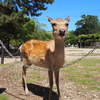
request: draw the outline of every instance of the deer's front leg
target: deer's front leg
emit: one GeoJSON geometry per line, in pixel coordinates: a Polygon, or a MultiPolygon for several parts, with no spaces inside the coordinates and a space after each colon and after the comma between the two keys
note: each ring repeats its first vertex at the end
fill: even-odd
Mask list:
{"type": "Polygon", "coordinates": [[[29,96],[29,93],[26,81],[26,69],[28,69],[24,66],[23,65],[22,76],[23,86],[25,90],[26,96],[29,96]]]}
{"type": "Polygon", "coordinates": [[[51,71],[48,71],[49,81],[50,88],[49,93],[49,100],[53,100],[51,99],[52,97],[52,93],[53,81],[53,71],[49,70],[51,71]]]}
{"type": "Polygon", "coordinates": [[[60,93],[59,86],[59,68],[58,70],[54,70],[55,80],[57,88],[58,96],[59,97],[60,97],[60,93]]]}

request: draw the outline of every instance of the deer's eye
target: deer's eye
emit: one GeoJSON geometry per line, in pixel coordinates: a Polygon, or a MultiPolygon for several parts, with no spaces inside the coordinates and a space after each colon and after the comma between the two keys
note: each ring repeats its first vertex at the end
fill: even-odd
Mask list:
{"type": "Polygon", "coordinates": [[[52,23],[52,26],[56,26],[56,24],[54,23],[52,23]]]}
{"type": "Polygon", "coordinates": [[[67,24],[69,23],[65,24],[67,26],[70,24],[67,24]]]}

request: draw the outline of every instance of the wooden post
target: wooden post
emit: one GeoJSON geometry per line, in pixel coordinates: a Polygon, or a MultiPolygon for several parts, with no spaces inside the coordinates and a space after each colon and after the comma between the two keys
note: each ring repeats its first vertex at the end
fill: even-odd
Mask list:
{"type": "Polygon", "coordinates": [[[1,50],[1,64],[4,64],[4,49],[2,45],[1,50]]]}

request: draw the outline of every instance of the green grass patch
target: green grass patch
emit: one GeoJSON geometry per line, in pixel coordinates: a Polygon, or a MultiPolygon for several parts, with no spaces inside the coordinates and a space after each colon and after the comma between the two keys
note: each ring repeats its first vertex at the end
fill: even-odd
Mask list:
{"type": "MultiPolygon", "coordinates": [[[[32,71],[28,73],[32,75],[30,75],[30,82],[32,82],[33,83],[34,82],[33,80],[38,80],[38,81],[41,81],[45,79],[46,78],[40,75],[40,73],[38,71],[32,71]],[[33,81],[33,82],[32,82],[33,81]]],[[[28,81],[29,81],[29,78],[28,81]]]]}
{"type": "Polygon", "coordinates": [[[5,66],[9,64],[0,64],[0,66],[4,65],[5,66]]]}
{"type": "Polygon", "coordinates": [[[0,94],[0,100],[10,100],[6,95],[2,94],[0,94]]]}
{"type": "Polygon", "coordinates": [[[14,80],[18,81],[20,78],[21,77],[14,77],[14,80]]]}
{"type": "Polygon", "coordinates": [[[100,73],[100,68],[96,67],[92,67],[94,68],[87,68],[87,70],[92,71],[99,71],[100,73]]]}
{"type": "MultiPolygon", "coordinates": [[[[73,81],[78,84],[83,85],[84,85],[89,89],[96,90],[100,90],[100,83],[97,78],[93,77],[96,75],[100,75],[100,59],[90,58],[85,58],[87,59],[82,59],[82,60],[70,66],[66,67],[62,69],[61,70],[61,71],[66,73],[67,74],[63,77],[65,77],[71,80],[72,81],[73,81]]],[[[68,63],[70,63],[69,61],[68,63]]]]}
{"type": "Polygon", "coordinates": [[[100,56],[100,54],[92,53],[93,54],[89,54],[89,56],[100,56]]]}
{"type": "Polygon", "coordinates": [[[53,86],[52,90],[53,89],[57,89],[57,87],[53,86]]]}
{"type": "MultiPolygon", "coordinates": [[[[82,56],[87,54],[88,53],[83,53],[77,54],[79,53],[75,53],[71,54],[67,54],[70,56],[74,56],[72,55],[77,56],[82,56]]],[[[87,55],[89,56],[100,56],[100,54],[92,53],[92,54],[87,55]]]]}
{"type": "Polygon", "coordinates": [[[40,80],[41,81],[45,79],[45,77],[43,77],[38,74],[34,75],[32,75],[31,78],[33,79],[40,80]]]}
{"type": "Polygon", "coordinates": [[[83,59],[80,61],[76,63],[84,67],[94,67],[98,64],[100,64],[100,59],[90,58],[86,59],[88,58],[84,59],[83,59]]]}
{"type": "Polygon", "coordinates": [[[31,79],[27,79],[27,81],[26,79],[27,83],[35,83],[35,81],[31,79]]]}
{"type": "Polygon", "coordinates": [[[83,50],[78,50],[72,49],[74,50],[66,50],[69,51],[85,51],[83,50]]]}

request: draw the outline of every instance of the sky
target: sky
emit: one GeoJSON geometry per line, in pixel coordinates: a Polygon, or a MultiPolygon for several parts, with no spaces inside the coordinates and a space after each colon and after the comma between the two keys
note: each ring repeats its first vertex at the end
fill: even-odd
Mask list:
{"type": "Polygon", "coordinates": [[[98,16],[99,22],[100,20],[100,0],[56,0],[52,3],[54,4],[49,4],[45,5],[49,8],[48,9],[43,11],[38,11],[43,13],[42,14],[42,15],[38,17],[36,17],[40,23],[43,23],[47,25],[47,29],[45,30],[50,31],[52,30],[52,28],[46,17],[47,16],[48,16],[54,19],[59,18],[67,18],[65,17],[70,16],[70,19],[68,31],[71,31],[76,29],[75,23],[82,18],[80,16],[84,14],[87,15],[94,15],[98,16]]]}

